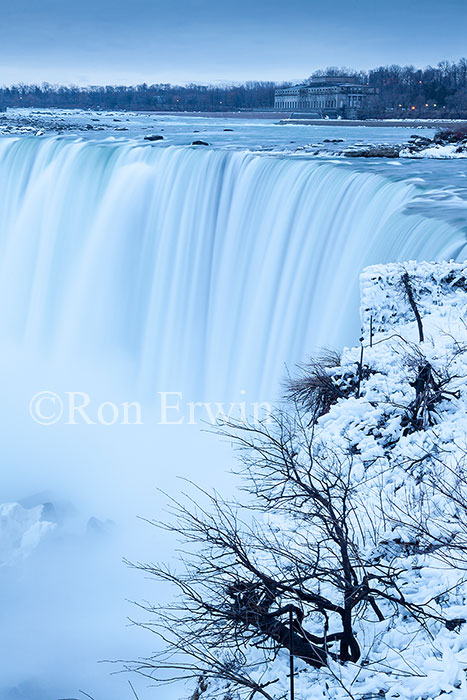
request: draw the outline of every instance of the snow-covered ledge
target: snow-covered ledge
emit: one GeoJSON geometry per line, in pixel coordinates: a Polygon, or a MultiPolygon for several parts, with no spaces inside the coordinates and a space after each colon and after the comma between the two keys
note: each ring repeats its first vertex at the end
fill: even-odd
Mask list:
{"type": "Polygon", "coordinates": [[[388,332],[393,328],[399,328],[416,320],[402,278],[407,272],[415,303],[422,319],[436,309],[438,317],[467,317],[467,263],[458,263],[450,261],[432,262],[422,262],[411,261],[403,263],[392,263],[375,265],[366,268],[360,276],[361,302],[360,312],[364,339],[369,340],[370,324],[372,323],[373,333],[388,332]]]}

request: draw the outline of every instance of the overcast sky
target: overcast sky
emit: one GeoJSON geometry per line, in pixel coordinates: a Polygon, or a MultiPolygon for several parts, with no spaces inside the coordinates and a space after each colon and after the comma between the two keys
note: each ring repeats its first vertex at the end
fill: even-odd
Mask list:
{"type": "Polygon", "coordinates": [[[52,82],[86,84],[123,84],[167,82],[201,82],[259,80],[300,80],[316,69],[331,65],[365,68],[390,63],[425,65],[445,59],[454,61],[467,53],[467,0],[318,0],[107,0],[0,0],[0,83],[29,82],[52,82]]]}

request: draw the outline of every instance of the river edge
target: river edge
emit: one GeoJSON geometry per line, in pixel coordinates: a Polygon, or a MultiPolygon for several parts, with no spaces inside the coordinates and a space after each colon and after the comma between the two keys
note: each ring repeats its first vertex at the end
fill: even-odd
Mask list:
{"type": "Polygon", "coordinates": [[[154,114],[167,116],[200,117],[224,119],[269,119],[274,120],[279,119],[279,124],[285,124],[319,126],[357,126],[380,127],[403,127],[418,128],[422,127],[433,128],[440,128],[452,126],[467,126],[467,120],[463,119],[393,119],[370,119],[366,120],[336,119],[313,119],[285,117],[283,112],[254,111],[236,112],[184,112],[162,111],[141,111],[140,114],[154,114]]]}

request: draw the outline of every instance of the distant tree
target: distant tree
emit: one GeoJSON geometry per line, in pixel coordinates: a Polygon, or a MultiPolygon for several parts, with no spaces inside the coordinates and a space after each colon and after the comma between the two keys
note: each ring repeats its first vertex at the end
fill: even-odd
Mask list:
{"type": "Polygon", "coordinates": [[[333,66],[323,69],[317,70],[308,78],[307,82],[310,82],[312,78],[317,78],[327,76],[339,77],[348,76],[353,78],[357,82],[366,82],[367,78],[367,73],[363,71],[358,71],[350,68],[344,67],[340,67],[333,66]]]}

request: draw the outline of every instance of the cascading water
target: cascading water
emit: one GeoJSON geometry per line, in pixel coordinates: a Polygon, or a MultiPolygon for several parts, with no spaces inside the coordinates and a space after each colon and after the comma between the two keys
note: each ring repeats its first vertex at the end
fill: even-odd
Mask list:
{"type": "Polygon", "coordinates": [[[354,340],[358,331],[358,275],[364,264],[421,257],[432,259],[461,256],[466,234],[446,223],[406,212],[406,208],[420,193],[416,186],[339,165],[287,157],[264,157],[247,152],[43,138],[3,139],[0,144],[0,322],[4,341],[46,357],[58,366],[71,362],[126,363],[125,373],[146,390],[174,388],[200,397],[221,398],[247,387],[257,395],[270,396],[284,372],[284,365],[302,361],[316,346],[354,340]]]}
{"type": "MultiPolygon", "coordinates": [[[[49,539],[29,541],[33,552],[0,568],[0,625],[10,644],[2,652],[0,699],[49,700],[53,697],[80,697],[80,689],[91,697],[129,700],[128,680],[97,660],[138,657],[150,650],[151,640],[128,630],[125,619],[136,612],[124,599],[154,600],[160,593],[121,566],[122,555],[132,560],[171,559],[167,533],[161,538],[135,516],[159,517],[166,498],[155,494],[156,485],[176,495],[180,489],[174,475],[183,475],[207,488],[229,488],[230,447],[195,425],[161,426],[150,413],[137,425],[69,424],[64,420],[47,427],[37,424],[27,409],[32,396],[42,390],[88,392],[94,412],[96,402],[114,399],[114,390],[126,400],[153,399],[157,391],[177,391],[197,401],[239,401],[243,390],[252,401],[267,401],[276,396],[285,370],[320,346],[354,341],[358,336],[358,275],[363,265],[390,260],[464,257],[465,237],[462,225],[417,213],[417,203],[423,192],[417,185],[354,169],[348,164],[226,150],[140,145],[129,142],[88,142],[57,138],[0,139],[0,360],[2,448],[2,502],[20,501],[24,507],[12,511],[27,519],[47,500],[57,515],[49,539]]],[[[19,520],[14,523],[14,537],[0,555],[17,553],[19,520]]],[[[179,700],[177,688],[163,696],[179,700]]],[[[137,696],[149,697],[143,684],[137,696]]]]}

